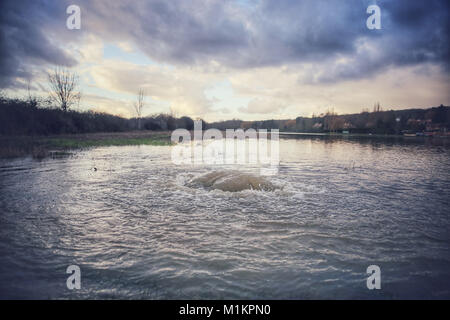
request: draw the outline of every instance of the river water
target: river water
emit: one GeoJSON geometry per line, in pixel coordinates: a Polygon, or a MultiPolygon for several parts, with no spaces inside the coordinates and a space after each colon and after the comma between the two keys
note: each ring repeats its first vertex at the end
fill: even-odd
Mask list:
{"type": "Polygon", "coordinates": [[[450,298],[450,147],[445,141],[434,145],[427,140],[351,139],[316,137],[280,139],[280,164],[278,174],[264,177],[274,189],[231,192],[191,186],[187,181],[218,170],[258,175],[258,165],[219,167],[211,165],[176,165],[171,162],[171,147],[156,146],[102,147],[78,151],[69,157],[37,161],[29,158],[0,161],[0,298],[79,299],[113,298],[162,299],[357,299],[450,298]],[[77,264],[81,271],[81,289],[69,290],[66,286],[66,267],[77,264]],[[381,269],[381,289],[368,290],[366,268],[375,264],[381,269]]]}

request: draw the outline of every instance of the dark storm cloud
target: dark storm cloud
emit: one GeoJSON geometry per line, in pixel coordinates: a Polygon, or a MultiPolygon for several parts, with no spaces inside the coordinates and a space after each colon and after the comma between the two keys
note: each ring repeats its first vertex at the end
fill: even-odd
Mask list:
{"type": "Polygon", "coordinates": [[[18,78],[30,78],[30,66],[46,64],[73,66],[77,62],[60,48],[48,34],[57,17],[65,14],[65,7],[57,5],[55,1],[7,1],[0,1],[0,88],[10,87],[19,85],[15,79],[18,78]]]}
{"type": "MultiPolygon", "coordinates": [[[[431,62],[440,65],[449,71],[449,0],[443,0],[352,0],[344,1],[336,0],[320,1],[316,0],[236,1],[211,0],[207,1],[140,1],[123,0],[119,1],[72,1],[82,8],[82,32],[95,34],[105,41],[128,41],[133,43],[154,60],[177,65],[202,65],[215,62],[230,68],[251,68],[265,66],[293,65],[300,68],[307,65],[310,71],[308,76],[302,80],[318,83],[363,78],[390,67],[412,65],[431,62]],[[367,30],[366,25],[366,7],[376,2],[381,8],[382,30],[367,30]]],[[[58,21],[64,20],[67,1],[7,1],[2,3],[0,43],[1,74],[0,85],[11,84],[11,77],[27,74],[27,66],[38,63],[74,65],[75,60],[59,48],[61,37],[49,35],[48,30],[58,21]],[[43,21],[39,26],[36,21],[43,21]]],[[[78,42],[81,37],[68,40],[78,42]]]]}
{"type": "Polygon", "coordinates": [[[354,50],[354,39],[365,30],[366,8],[360,1],[353,1],[355,6],[342,5],[342,1],[273,1],[249,2],[221,1],[154,1],[137,3],[125,0],[112,6],[97,2],[90,4],[88,10],[91,17],[87,23],[91,30],[103,29],[102,37],[111,39],[120,38],[128,40],[132,39],[146,53],[153,58],[161,61],[175,63],[203,63],[214,60],[231,67],[244,68],[308,61],[317,61],[329,56],[354,50]],[[99,27],[107,25],[106,29],[99,27]]]}
{"type": "Polygon", "coordinates": [[[450,13],[450,1],[436,1],[409,1],[405,3],[394,1],[386,1],[385,6],[389,14],[389,18],[387,26],[388,31],[392,31],[393,35],[391,44],[395,49],[396,56],[394,61],[398,64],[418,63],[427,61],[443,63],[448,70],[450,59],[450,52],[449,45],[450,27],[449,23],[450,13]]]}
{"type": "Polygon", "coordinates": [[[117,39],[130,40],[136,44],[145,52],[154,59],[166,62],[187,64],[198,63],[213,59],[221,62],[234,61],[241,51],[249,47],[250,35],[244,25],[245,21],[244,16],[236,16],[236,12],[232,6],[223,1],[144,1],[138,2],[126,0],[112,4],[98,3],[89,4],[89,14],[91,18],[87,22],[87,28],[94,30],[102,29],[102,38],[113,40],[117,39]]]}
{"type": "MultiPolygon", "coordinates": [[[[311,62],[313,65],[306,81],[316,83],[331,82],[368,77],[377,72],[381,72],[390,67],[412,65],[429,62],[439,64],[448,70],[450,62],[449,57],[449,16],[450,2],[442,0],[421,1],[417,0],[403,1],[398,0],[372,1],[292,1],[286,0],[281,2],[264,1],[261,9],[264,21],[269,22],[259,29],[270,28],[273,35],[278,34],[273,43],[275,48],[289,48],[284,55],[273,55],[273,64],[282,64],[287,62],[311,62]],[[366,26],[366,8],[375,2],[381,9],[381,30],[369,30],[366,26]],[[280,23],[271,26],[271,20],[280,23]],[[283,30],[283,24],[288,27],[283,30]]],[[[260,36],[262,40],[270,31],[260,36]]]]}

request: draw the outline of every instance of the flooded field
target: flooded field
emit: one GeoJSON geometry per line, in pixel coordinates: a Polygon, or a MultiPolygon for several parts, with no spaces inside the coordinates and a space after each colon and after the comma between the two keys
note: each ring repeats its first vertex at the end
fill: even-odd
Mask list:
{"type": "Polygon", "coordinates": [[[67,157],[37,161],[30,158],[0,161],[0,298],[52,298],[225,299],[343,299],[450,298],[450,149],[448,144],[432,145],[424,140],[352,139],[317,137],[280,139],[280,163],[278,175],[260,177],[258,165],[176,165],[171,163],[171,146],[115,146],[86,149],[67,157]],[[66,286],[66,267],[77,264],[81,270],[81,289],[71,291],[66,286]],[[378,265],[381,270],[381,290],[367,290],[368,265],[378,265]]]}

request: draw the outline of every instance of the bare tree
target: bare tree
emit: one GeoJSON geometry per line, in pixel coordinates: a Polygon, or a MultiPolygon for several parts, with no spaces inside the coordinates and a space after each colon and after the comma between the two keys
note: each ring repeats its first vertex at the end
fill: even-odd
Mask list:
{"type": "Polygon", "coordinates": [[[71,106],[79,102],[81,97],[81,92],[77,91],[78,87],[79,79],[76,73],[70,71],[64,68],[55,68],[53,72],[48,75],[49,85],[51,90],[50,95],[51,100],[55,102],[60,106],[63,111],[67,111],[71,106]]]}
{"type": "Polygon", "coordinates": [[[144,107],[144,100],[145,94],[143,89],[139,89],[139,90],[137,98],[137,102],[135,102],[134,106],[137,117],[138,123],[138,129],[141,129],[141,123],[142,111],[144,107]]]}
{"type": "Polygon", "coordinates": [[[34,95],[31,94],[31,86],[29,78],[27,82],[28,99],[27,101],[30,106],[34,108],[37,107],[38,103],[38,98],[34,95]]]}
{"type": "Polygon", "coordinates": [[[381,106],[379,102],[376,102],[374,105],[373,111],[374,113],[377,112],[381,112],[382,110],[381,106]]]}

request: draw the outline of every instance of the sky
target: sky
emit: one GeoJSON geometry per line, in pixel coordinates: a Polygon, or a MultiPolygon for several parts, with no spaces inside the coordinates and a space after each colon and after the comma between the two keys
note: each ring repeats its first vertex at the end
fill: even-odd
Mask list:
{"type": "Polygon", "coordinates": [[[379,102],[384,109],[425,108],[442,104],[450,106],[450,69],[449,26],[450,4],[449,0],[276,0],[191,0],[156,0],[152,1],[136,0],[95,1],[1,0],[0,5],[0,91],[9,96],[26,95],[28,86],[33,94],[44,96],[48,94],[47,73],[57,66],[66,67],[79,75],[82,99],[77,109],[105,112],[133,118],[133,104],[140,88],[146,92],[146,105],[142,114],[150,115],[162,112],[214,121],[238,118],[243,120],[284,119],[323,113],[330,109],[340,113],[357,113],[379,102]],[[66,27],[68,5],[78,5],[81,12],[81,28],[72,30],[66,27]],[[369,29],[366,25],[368,5],[379,5],[381,16],[381,29],[369,29]]]}

